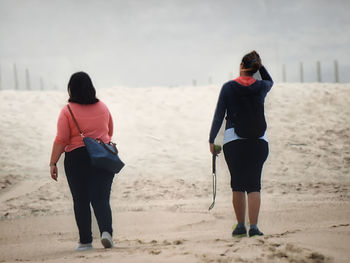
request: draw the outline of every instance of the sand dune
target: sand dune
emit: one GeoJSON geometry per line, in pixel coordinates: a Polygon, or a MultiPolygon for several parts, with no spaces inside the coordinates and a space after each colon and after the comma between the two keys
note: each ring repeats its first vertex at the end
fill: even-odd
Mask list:
{"type": "MultiPolygon", "coordinates": [[[[109,107],[113,115],[116,128],[114,139],[118,144],[121,157],[127,165],[115,179],[111,202],[113,210],[116,248],[109,250],[104,250],[96,237],[94,241],[95,249],[86,253],[76,253],[74,249],[78,237],[73,215],[71,197],[64,174],[61,160],[59,164],[59,178],[57,183],[49,179],[48,164],[52,141],[55,135],[57,117],[67,98],[66,92],[52,91],[42,92],[36,91],[24,92],[4,90],[0,91],[0,205],[0,262],[28,261],[33,262],[162,262],[349,262],[350,227],[350,84],[322,84],[306,83],[302,84],[276,84],[266,101],[266,113],[269,125],[270,155],[264,169],[260,225],[266,236],[255,238],[231,239],[231,229],[235,222],[231,202],[228,172],[222,154],[218,159],[218,190],[217,203],[213,211],[207,212],[211,201],[211,159],[208,148],[208,134],[218,94],[220,87],[132,88],[122,87],[98,90],[98,95],[109,107]]],[[[94,224],[94,234],[98,235],[94,224]]]]}

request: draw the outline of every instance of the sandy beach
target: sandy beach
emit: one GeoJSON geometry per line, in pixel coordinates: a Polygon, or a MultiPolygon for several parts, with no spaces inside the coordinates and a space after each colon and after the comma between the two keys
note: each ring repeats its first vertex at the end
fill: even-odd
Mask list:
{"type": "MultiPolygon", "coordinates": [[[[220,86],[186,87],[162,87],[140,88],[118,87],[111,89],[97,89],[97,96],[108,105],[114,119],[115,129],[114,140],[118,145],[120,156],[127,166],[115,177],[111,199],[115,247],[108,250],[103,248],[98,237],[98,231],[94,222],[94,249],[86,252],[74,252],[78,239],[78,232],[75,224],[71,197],[63,169],[63,158],[58,162],[59,174],[58,183],[51,180],[48,166],[52,143],[55,136],[57,118],[68,97],[65,91],[22,91],[0,90],[0,262],[222,262],[350,262],[350,84],[304,83],[276,83],[266,100],[266,113],[270,154],[263,171],[262,182],[262,203],[259,221],[259,226],[265,235],[261,237],[236,239],[231,237],[232,226],[236,223],[232,207],[228,171],[222,153],[217,159],[218,188],[216,206],[209,213],[208,208],[212,201],[211,160],[208,144],[208,135],[220,86]]],[[[222,143],[220,135],[216,143],[222,143]]]]}

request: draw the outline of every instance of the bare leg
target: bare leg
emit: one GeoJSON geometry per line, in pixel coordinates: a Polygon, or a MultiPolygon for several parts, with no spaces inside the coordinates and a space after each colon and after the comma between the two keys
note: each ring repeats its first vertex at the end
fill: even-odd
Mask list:
{"type": "Polygon", "coordinates": [[[245,192],[241,192],[233,191],[232,198],[233,205],[236,217],[238,223],[245,223],[245,211],[246,203],[245,192]]]}
{"type": "Polygon", "coordinates": [[[250,225],[254,225],[257,224],[260,207],[261,198],[260,197],[260,192],[252,192],[247,195],[248,197],[248,209],[250,225]]]}

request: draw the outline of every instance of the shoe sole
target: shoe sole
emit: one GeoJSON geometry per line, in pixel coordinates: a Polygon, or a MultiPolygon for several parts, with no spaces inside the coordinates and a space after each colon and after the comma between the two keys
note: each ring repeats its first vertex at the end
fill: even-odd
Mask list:
{"type": "Polygon", "coordinates": [[[91,250],[94,248],[90,247],[88,248],[76,249],[75,251],[79,252],[91,250]]]}
{"type": "Polygon", "coordinates": [[[236,238],[240,238],[245,237],[248,235],[246,234],[241,234],[237,235],[232,235],[232,237],[236,238]]]}
{"type": "Polygon", "coordinates": [[[113,247],[113,243],[110,242],[112,241],[108,240],[110,239],[105,238],[101,239],[101,242],[105,249],[106,248],[112,248],[113,247]]]}
{"type": "Polygon", "coordinates": [[[92,244],[91,246],[81,247],[78,248],[78,247],[74,250],[78,251],[86,251],[94,249],[93,248],[92,244]]]}
{"type": "Polygon", "coordinates": [[[260,235],[256,234],[257,235],[253,235],[249,236],[250,238],[255,237],[259,237],[264,235],[260,235]]]}

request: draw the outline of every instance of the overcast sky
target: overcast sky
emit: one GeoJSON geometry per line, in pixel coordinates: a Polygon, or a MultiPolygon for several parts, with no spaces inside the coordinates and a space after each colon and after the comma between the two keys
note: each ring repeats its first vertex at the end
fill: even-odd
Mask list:
{"type": "Polygon", "coordinates": [[[286,65],[287,81],[299,81],[299,63],[303,61],[305,81],[316,81],[316,61],[320,60],[322,68],[323,81],[334,82],[333,63],[336,58],[339,63],[341,82],[350,82],[350,1],[304,0],[285,1],[279,0],[253,0],[249,1],[231,0],[119,0],[112,1],[96,0],[0,0],[0,49],[1,83],[3,88],[13,86],[13,63],[17,65],[21,88],[24,88],[24,69],[29,68],[33,88],[38,87],[40,76],[44,81],[45,85],[51,87],[65,88],[71,73],[82,70],[90,74],[96,86],[101,87],[126,86],[181,85],[191,85],[194,78],[199,86],[208,84],[210,77],[214,83],[221,84],[238,74],[238,65],[243,55],[253,49],[257,50],[276,81],[282,81],[282,64],[286,65]]]}

